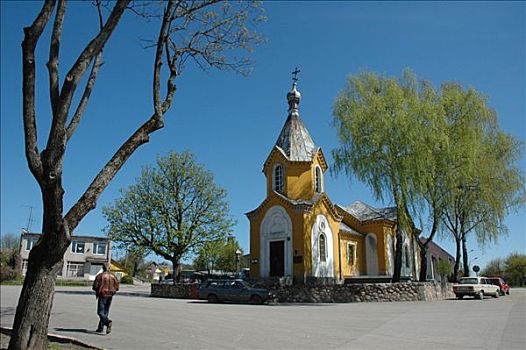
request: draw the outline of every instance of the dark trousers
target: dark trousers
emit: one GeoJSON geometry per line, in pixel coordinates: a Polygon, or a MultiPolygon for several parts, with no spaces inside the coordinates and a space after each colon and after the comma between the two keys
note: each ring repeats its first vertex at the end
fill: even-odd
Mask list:
{"type": "Polygon", "coordinates": [[[100,321],[99,320],[98,330],[102,330],[104,326],[107,326],[109,322],[109,312],[112,300],[112,297],[99,297],[98,300],[97,314],[98,314],[100,321]]]}

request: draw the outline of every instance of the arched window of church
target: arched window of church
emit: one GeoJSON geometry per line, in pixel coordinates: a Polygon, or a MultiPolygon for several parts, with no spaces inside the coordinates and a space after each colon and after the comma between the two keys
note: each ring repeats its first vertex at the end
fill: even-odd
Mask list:
{"type": "Polygon", "coordinates": [[[274,191],[281,193],[283,193],[283,168],[281,164],[277,164],[274,168],[273,178],[273,187],[274,191]]]}
{"type": "Polygon", "coordinates": [[[326,260],[326,238],[324,234],[322,232],[319,237],[319,248],[320,262],[325,262],[326,260]]]}
{"type": "Polygon", "coordinates": [[[322,186],[322,179],[321,168],[318,166],[316,166],[315,169],[315,191],[316,193],[320,193],[323,191],[322,186]]]}

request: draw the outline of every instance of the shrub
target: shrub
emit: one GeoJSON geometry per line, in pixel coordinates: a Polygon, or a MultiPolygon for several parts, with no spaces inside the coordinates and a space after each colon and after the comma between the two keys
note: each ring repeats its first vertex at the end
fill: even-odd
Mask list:
{"type": "Polygon", "coordinates": [[[120,281],[121,284],[133,284],[133,277],[129,275],[126,275],[122,277],[120,281]]]}

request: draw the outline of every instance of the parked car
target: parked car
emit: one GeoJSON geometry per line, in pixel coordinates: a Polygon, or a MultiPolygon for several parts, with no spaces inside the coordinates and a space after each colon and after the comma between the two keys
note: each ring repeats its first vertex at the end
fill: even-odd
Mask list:
{"type": "Polygon", "coordinates": [[[500,294],[500,288],[492,283],[488,278],[484,277],[465,277],[460,279],[458,284],[453,284],[453,290],[457,298],[460,299],[467,295],[472,296],[481,300],[483,299],[485,295],[490,295],[496,298],[498,298],[500,294]]]}
{"type": "Polygon", "coordinates": [[[174,284],[174,283],[173,279],[164,279],[159,282],[161,284],[174,284]]]}
{"type": "Polygon", "coordinates": [[[499,286],[500,290],[500,294],[503,295],[507,294],[508,296],[510,293],[510,286],[500,277],[488,277],[492,284],[499,286]]]}
{"type": "Polygon", "coordinates": [[[233,280],[207,280],[200,285],[199,292],[199,299],[206,300],[211,303],[226,301],[235,302],[248,302],[254,304],[262,304],[272,299],[273,295],[269,290],[262,288],[254,288],[246,281],[239,279],[233,280]]]}

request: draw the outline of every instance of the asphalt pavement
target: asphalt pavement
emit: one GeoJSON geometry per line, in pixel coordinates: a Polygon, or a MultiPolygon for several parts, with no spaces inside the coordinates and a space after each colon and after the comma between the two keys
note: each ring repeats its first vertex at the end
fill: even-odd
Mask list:
{"type": "MultiPolygon", "coordinates": [[[[204,301],[154,298],[149,297],[149,286],[123,286],[121,291],[115,298],[109,314],[114,326],[110,335],[100,335],[94,332],[98,321],[96,313],[96,299],[89,287],[57,287],[49,328],[49,332],[78,339],[86,343],[107,349],[454,349],[526,349],[526,289],[511,289],[511,295],[496,299],[488,297],[481,301],[472,299],[425,302],[363,303],[335,304],[277,304],[271,305],[209,304],[204,301]]],[[[20,286],[1,286],[1,326],[12,327],[20,286]]]]}

